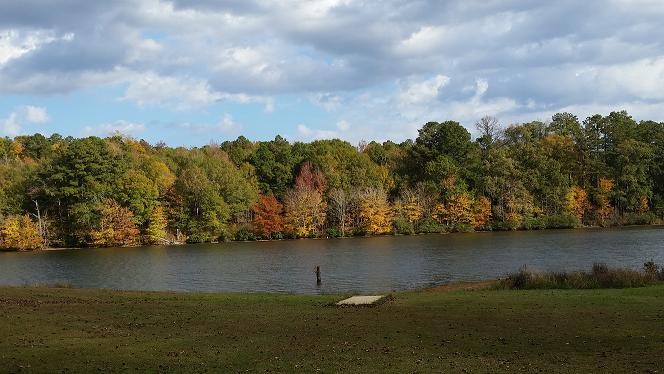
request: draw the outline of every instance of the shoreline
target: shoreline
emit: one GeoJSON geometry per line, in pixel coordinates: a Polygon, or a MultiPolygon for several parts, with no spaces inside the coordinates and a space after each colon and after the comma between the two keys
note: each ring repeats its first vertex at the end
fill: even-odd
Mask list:
{"type": "Polygon", "coordinates": [[[639,225],[629,225],[605,227],[597,226],[586,226],[574,228],[557,228],[530,230],[481,230],[469,232],[452,232],[430,233],[403,234],[381,235],[356,236],[334,237],[304,238],[272,239],[218,241],[212,242],[195,243],[177,242],[166,244],[156,244],[136,245],[113,247],[48,247],[40,249],[20,251],[18,250],[2,250],[1,252],[27,252],[50,251],[75,250],[114,248],[154,247],[188,246],[192,245],[207,244],[242,243],[282,242],[287,241],[316,240],[358,239],[378,238],[387,237],[413,237],[431,235],[475,234],[486,233],[542,232],[553,231],[595,230],[615,230],[637,228],[657,228],[664,227],[664,223],[655,223],[657,224],[639,225]]]}
{"type": "MultiPolygon", "coordinates": [[[[192,291],[172,290],[151,290],[102,288],[86,287],[75,287],[70,285],[66,280],[62,282],[54,282],[14,285],[0,284],[0,291],[3,289],[18,289],[55,290],[65,289],[87,291],[113,292],[146,293],[157,293],[187,295],[195,294],[218,295],[251,295],[282,296],[323,297],[367,294],[359,292],[306,293],[290,292],[258,291],[247,292],[237,291],[210,291],[196,290],[192,291]]],[[[390,295],[395,294],[428,293],[462,291],[491,291],[493,286],[499,282],[501,278],[494,278],[496,279],[468,281],[457,281],[449,283],[432,286],[400,290],[393,290],[381,292],[368,292],[370,293],[390,295]]]]}
{"type": "Polygon", "coordinates": [[[564,231],[583,230],[608,230],[638,228],[655,228],[664,227],[664,223],[656,223],[658,224],[638,225],[629,225],[605,227],[597,226],[586,226],[574,228],[559,228],[528,230],[482,230],[467,232],[452,232],[430,233],[378,235],[356,236],[332,237],[304,238],[270,239],[218,241],[195,243],[179,242],[175,242],[167,244],[152,244],[111,247],[47,247],[42,249],[21,251],[15,250],[2,250],[1,252],[24,252],[47,251],[70,250],[90,249],[113,248],[153,247],[187,246],[191,245],[208,244],[239,243],[250,243],[294,241],[309,240],[326,240],[349,239],[362,239],[388,237],[411,237],[431,235],[473,234],[488,233],[528,232],[564,231]]]}

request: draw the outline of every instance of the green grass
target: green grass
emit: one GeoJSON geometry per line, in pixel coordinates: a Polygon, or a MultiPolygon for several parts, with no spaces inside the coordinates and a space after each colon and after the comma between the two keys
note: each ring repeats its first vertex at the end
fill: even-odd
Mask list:
{"type": "Polygon", "coordinates": [[[664,369],[664,285],[643,288],[590,290],[469,291],[397,293],[391,301],[374,308],[338,308],[329,305],[340,296],[301,296],[287,295],[124,292],[97,290],[30,288],[0,288],[0,372],[30,371],[35,372],[145,371],[272,372],[486,372],[590,372],[646,372],[664,369]]]}

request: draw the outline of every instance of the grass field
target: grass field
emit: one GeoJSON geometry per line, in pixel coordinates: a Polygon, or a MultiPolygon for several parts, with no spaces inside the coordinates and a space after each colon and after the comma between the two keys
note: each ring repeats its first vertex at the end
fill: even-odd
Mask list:
{"type": "Polygon", "coordinates": [[[35,288],[0,288],[0,372],[162,371],[227,372],[464,372],[589,372],[652,372],[664,370],[664,286],[631,289],[498,291],[490,290],[397,293],[390,301],[373,308],[340,308],[329,305],[340,296],[306,296],[254,294],[165,293],[35,288]]]}

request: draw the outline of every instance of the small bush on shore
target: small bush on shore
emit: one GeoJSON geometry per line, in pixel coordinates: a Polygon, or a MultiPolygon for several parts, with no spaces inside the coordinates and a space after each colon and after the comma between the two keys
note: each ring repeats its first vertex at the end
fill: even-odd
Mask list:
{"type": "Polygon", "coordinates": [[[664,269],[660,270],[659,266],[650,261],[644,264],[644,272],[623,268],[611,268],[601,263],[595,263],[589,272],[582,271],[578,272],[533,272],[524,267],[517,272],[508,274],[506,278],[499,280],[496,287],[500,289],[587,289],[644,287],[664,280],[664,269]]]}

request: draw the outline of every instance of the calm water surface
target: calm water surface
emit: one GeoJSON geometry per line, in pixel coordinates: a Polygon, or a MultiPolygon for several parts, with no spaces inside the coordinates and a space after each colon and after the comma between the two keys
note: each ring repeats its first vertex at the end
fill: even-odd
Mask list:
{"type": "Polygon", "coordinates": [[[0,252],[0,285],[19,285],[68,281],[75,287],[150,290],[319,293],[349,292],[375,292],[412,289],[460,281],[493,279],[519,269],[524,264],[538,270],[574,270],[587,269],[595,262],[604,262],[611,265],[640,268],[645,261],[652,259],[664,264],[664,228],[650,227],[603,230],[568,230],[484,233],[317,240],[209,244],[163,247],[113,248],[51,251],[23,253],[0,252]],[[323,283],[317,287],[314,272],[315,265],[321,266],[323,283]]]}

